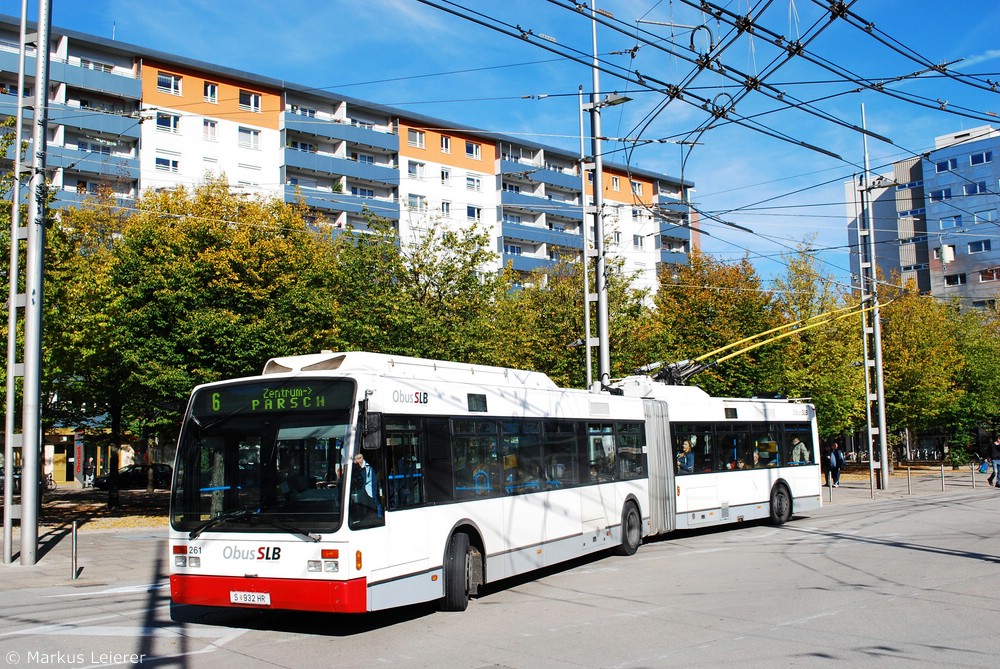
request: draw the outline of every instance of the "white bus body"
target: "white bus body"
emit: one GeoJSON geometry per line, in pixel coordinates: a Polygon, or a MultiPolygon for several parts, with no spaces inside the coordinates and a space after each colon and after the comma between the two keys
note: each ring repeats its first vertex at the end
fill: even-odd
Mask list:
{"type": "Polygon", "coordinates": [[[192,395],[179,441],[171,503],[171,591],[173,603],[360,613],[438,599],[450,610],[461,610],[479,586],[604,549],[634,553],[642,537],[678,529],[770,517],[778,522],[821,504],[815,416],[812,406],[784,401],[711,398],[699,389],[661,385],[641,376],[617,382],[616,394],[561,389],[540,373],[376,354],[326,353],[269,360],[262,376],[199,386],[192,395]],[[682,439],[695,440],[698,472],[678,473],[674,450],[682,439]],[[788,465],[786,436],[795,434],[809,444],[810,456],[799,465],[788,465]],[[372,481],[352,459],[360,452],[372,468],[372,481]]]}

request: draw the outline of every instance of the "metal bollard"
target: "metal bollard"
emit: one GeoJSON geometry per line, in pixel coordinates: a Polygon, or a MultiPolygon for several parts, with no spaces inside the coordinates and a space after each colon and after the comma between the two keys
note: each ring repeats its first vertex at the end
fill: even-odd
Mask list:
{"type": "Polygon", "coordinates": [[[941,467],[941,491],[945,493],[945,483],[944,464],[942,464],[941,467]]]}
{"type": "Polygon", "coordinates": [[[911,469],[908,465],[907,470],[907,494],[910,495],[912,494],[911,479],[911,469]]]}
{"type": "Polygon", "coordinates": [[[77,563],[77,522],[75,519],[72,524],[71,559],[71,568],[72,570],[71,579],[76,580],[78,576],[77,563]]]}

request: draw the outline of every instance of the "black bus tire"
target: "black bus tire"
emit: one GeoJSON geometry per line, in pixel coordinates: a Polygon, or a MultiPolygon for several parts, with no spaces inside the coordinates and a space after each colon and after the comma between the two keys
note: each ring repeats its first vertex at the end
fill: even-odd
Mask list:
{"type": "Polygon", "coordinates": [[[444,594],[441,605],[442,610],[459,612],[467,609],[469,597],[470,542],[468,534],[462,533],[455,533],[449,541],[443,566],[444,594]]]}
{"type": "Polygon", "coordinates": [[[787,487],[782,483],[778,483],[772,489],[770,500],[770,517],[772,522],[776,525],[781,525],[791,519],[792,513],[792,497],[787,487]]]}
{"type": "Polygon", "coordinates": [[[642,522],[638,509],[634,503],[630,501],[625,504],[622,515],[622,541],[615,551],[617,555],[628,556],[634,555],[637,551],[642,539],[642,522]]]}

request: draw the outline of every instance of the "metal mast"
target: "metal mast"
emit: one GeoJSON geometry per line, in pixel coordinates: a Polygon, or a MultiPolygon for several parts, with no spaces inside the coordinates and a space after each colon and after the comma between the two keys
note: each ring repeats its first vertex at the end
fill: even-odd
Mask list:
{"type": "MultiPolygon", "coordinates": [[[[873,493],[875,488],[874,461],[875,438],[877,437],[881,473],[879,489],[887,490],[889,467],[886,434],[883,369],[876,262],[875,233],[871,203],[870,174],[867,135],[863,135],[865,170],[860,189],[862,209],[858,222],[858,239],[861,297],[863,303],[870,303],[872,309],[862,311],[863,324],[866,406],[870,475],[873,493]],[[873,425],[873,418],[877,419],[877,425],[873,425]]],[[[865,128],[865,112],[862,104],[862,128],[865,128]]]]}

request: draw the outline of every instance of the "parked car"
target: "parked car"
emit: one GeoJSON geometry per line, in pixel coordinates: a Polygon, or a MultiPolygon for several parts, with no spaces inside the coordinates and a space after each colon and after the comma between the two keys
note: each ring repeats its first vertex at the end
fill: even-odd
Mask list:
{"type": "MultiPolygon", "coordinates": [[[[140,464],[126,466],[118,471],[118,490],[145,489],[148,485],[149,468],[152,467],[154,488],[161,489],[166,489],[170,487],[172,476],[172,468],[169,464],[157,463],[152,465],[140,464]]],[[[107,490],[111,488],[110,473],[94,478],[94,487],[101,490],[107,490]]]]}

